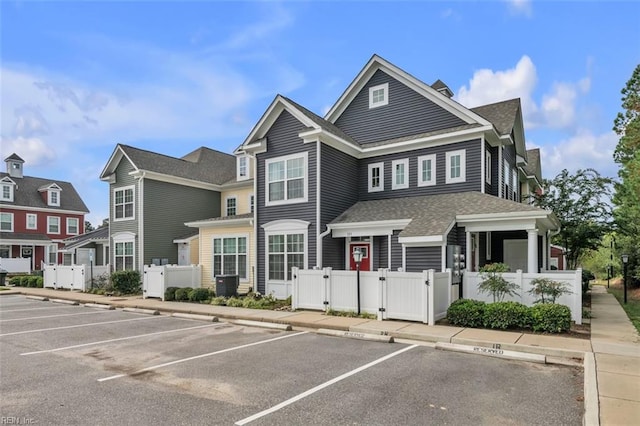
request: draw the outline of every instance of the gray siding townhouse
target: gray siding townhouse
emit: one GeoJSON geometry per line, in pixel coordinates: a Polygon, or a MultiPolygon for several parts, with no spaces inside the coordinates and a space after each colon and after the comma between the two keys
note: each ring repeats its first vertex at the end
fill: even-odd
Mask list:
{"type": "Polygon", "coordinates": [[[439,271],[447,268],[447,246],[457,246],[466,257],[466,269],[475,270],[488,262],[505,261],[513,270],[536,271],[547,266],[549,234],[559,227],[552,213],[521,202],[529,193],[539,190],[540,176],[539,152],[526,151],[521,105],[519,98],[468,109],[451,98],[453,94],[441,80],[429,86],[375,54],[325,116],[321,117],[283,96],[276,97],[235,154],[253,156],[256,194],[254,217],[257,289],[263,293],[291,282],[291,268],[331,267],[342,270],[354,268],[351,252],[358,247],[364,254],[362,270],[388,268],[415,271],[433,268],[439,271]]]}
{"type": "Polygon", "coordinates": [[[220,215],[222,184],[236,179],[236,157],[204,147],[198,149],[180,158],[167,156],[118,143],[99,178],[109,184],[109,203],[110,207],[109,230],[110,263],[114,270],[131,269],[142,270],[144,264],[159,263],[178,264],[178,243],[183,244],[186,240],[198,244],[192,237],[197,237],[197,231],[184,225],[187,222],[220,215]]]}

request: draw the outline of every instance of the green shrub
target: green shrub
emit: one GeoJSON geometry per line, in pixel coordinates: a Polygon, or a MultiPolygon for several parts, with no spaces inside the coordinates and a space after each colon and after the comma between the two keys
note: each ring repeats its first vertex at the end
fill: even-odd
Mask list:
{"type": "Polygon", "coordinates": [[[568,331],[571,325],[571,312],[568,306],[556,304],[535,304],[530,310],[532,321],[532,327],[534,331],[538,331],[554,333],[558,333],[568,331]]]}
{"type": "Polygon", "coordinates": [[[20,286],[24,287],[28,287],[29,282],[29,278],[31,278],[27,275],[22,275],[24,276],[20,276],[20,286]]]}
{"type": "Polygon", "coordinates": [[[572,293],[565,282],[554,281],[548,278],[537,278],[531,281],[532,287],[528,292],[531,295],[539,297],[534,303],[555,303],[558,297],[562,296],[564,294],[568,294],[572,293]]]}
{"type": "Polygon", "coordinates": [[[174,301],[176,300],[175,296],[176,290],[179,288],[175,287],[167,287],[165,291],[164,298],[165,301],[174,301]]]}
{"type": "Polygon", "coordinates": [[[212,298],[211,303],[212,305],[225,306],[226,306],[226,298],[222,296],[220,296],[212,298]]]}
{"type": "Polygon", "coordinates": [[[498,302],[486,304],[484,308],[483,319],[483,326],[487,328],[504,330],[511,328],[528,328],[531,324],[531,315],[528,307],[518,302],[509,301],[505,302],[498,302]]]}
{"type": "Polygon", "coordinates": [[[39,288],[43,288],[44,284],[44,278],[41,276],[37,276],[35,282],[35,287],[39,288]]]}
{"type": "Polygon", "coordinates": [[[513,296],[518,294],[516,290],[520,287],[517,284],[507,281],[502,274],[509,271],[508,265],[501,263],[494,263],[492,264],[487,264],[480,269],[480,274],[483,280],[478,287],[479,292],[491,294],[493,298],[493,302],[499,302],[504,300],[505,296],[513,296]]]}
{"type": "Polygon", "coordinates": [[[21,276],[12,276],[9,280],[9,284],[13,286],[20,286],[21,282],[21,276]]]}
{"type": "Polygon", "coordinates": [[[208,300],[210,297],[209,289],[200,287],[201,288],[196,288],[191,291],[188,296],[190,302],[200,302],[208,300]]]}
{"type": "Polygon", "coordinates": [[[175,300],[178,301],[188,301],[189,299],[189,294],[193,289],[190,287],[187,287],[183,288],[178,288],[175,292],[175,300]]]}
{"type": "Polygon", "coordinates": [[[134,294],[139,293],[141,285],[140,280],[140,275],[139,271],[133,270],[125,270],[121,271],[116,271],[111,274],[111,280],[113,288],[115,291],[121,294],[134,294]]]}
{"type": "Polygon", "coordinates": [[[469,299],[458,299],[450,305],[447,311],[447,319],[450,324],[465,327],[481,327],[483,324],[483,315],[485,306],[485,302],[469,299]]]}
{"type": "Polygon", "coordinates": [[[582,282],[582,293],[585,294],[588,292],[589,288],[589,283],[590,281],[595,279],[596,278],[594,274],[589,270],[585,269],[583,269],[581,278],[582,282]]]}
{"type": "Polygon", "coordinates": [[[38,279],[42,277],[34,276],[33,275],[28,277],[27,284],[28,287],[34,288],[38,287],[38,279]]]}
{"type": "Polygon", "coordinates": [[[242,299],[233,297],[231,297],[226,300],[226,306],[235,307],[244,307],[244,303],[242,299]]]}

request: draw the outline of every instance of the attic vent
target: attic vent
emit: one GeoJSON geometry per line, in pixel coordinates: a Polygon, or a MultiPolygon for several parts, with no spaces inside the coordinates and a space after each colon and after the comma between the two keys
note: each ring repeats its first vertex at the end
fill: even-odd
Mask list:
{"type": "Polygon", "coordinates": [[[453,93],[445,83],[438,79],[438,80],[431,85],[432,88],[436,90],[440,93],[449,98],[453,98],[453,93]]]}

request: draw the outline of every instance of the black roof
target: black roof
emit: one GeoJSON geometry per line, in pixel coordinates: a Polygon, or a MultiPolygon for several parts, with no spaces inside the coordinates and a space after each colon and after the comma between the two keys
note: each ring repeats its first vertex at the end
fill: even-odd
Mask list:
{"type": "Polygon", "coordinates": [[[89,212],[87,207],[71,183],[63,181],[35,177],[25,176],[21,178],[11,178],[8,173],[0,172],[0,179],[8,177],[16,183],[13,202],[5,201],[0,201],[0,206],[16,206],[57,210],[75,211],[85,213],[89,212]],[[61,189],[60,200],[60,206],[51,206],[47,204],[46,197],[43,197],[39,189],[43,187],[47,187],[55,183],[61,189]]]}

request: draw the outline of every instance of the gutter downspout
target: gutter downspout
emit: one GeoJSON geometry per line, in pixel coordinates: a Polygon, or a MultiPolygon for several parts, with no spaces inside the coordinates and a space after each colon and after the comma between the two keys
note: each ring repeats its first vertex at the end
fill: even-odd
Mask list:
{"type": "Polygon", "coordinates": [[[317,242],[317,253],[318,267],[321,268],[323,267],[322,260],[322,242],[324,237],[331,233],[331,229],[327,224],[327,229],[323,232],[318,235],[317,242]]]}

